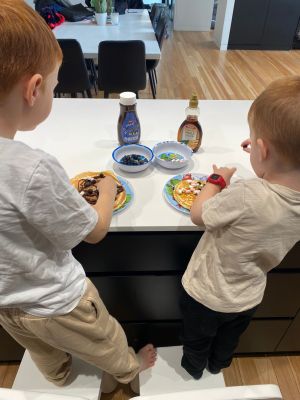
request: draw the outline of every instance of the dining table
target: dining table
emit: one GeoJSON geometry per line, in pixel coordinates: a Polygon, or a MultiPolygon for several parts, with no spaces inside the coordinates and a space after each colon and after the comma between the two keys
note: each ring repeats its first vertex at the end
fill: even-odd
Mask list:
{"type": "Polygon", "coordinates": [[[77,22],[65,22],[53,29],[53,33],[57,39],[76,39],[80,44],[85,58],[98,59],[98,46],[101,41],[110,40],[142,40],[145,45],[145,55],[148,60],[159,60],[161,53],[147,9],[130,9],[123,15],[119,15],[119,22],[115,25],[108,23],[102,26],[97,24],[95,19],[89,19],[77,22]]]}

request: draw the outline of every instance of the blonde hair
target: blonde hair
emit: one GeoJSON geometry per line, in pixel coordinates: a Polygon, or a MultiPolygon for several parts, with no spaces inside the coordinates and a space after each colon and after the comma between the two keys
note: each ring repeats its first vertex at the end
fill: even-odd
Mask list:
{"type": "Polygon", "coordinates": [[[265,139],[273,145],[279,156],[295,166],[300,166],[300,76],[291,76],[291,77],[280,79],[272,83],[259,95],[253,103],[249,111],[248,118],[249,123],[254,132],[254,137],[265,139]]]}
{"type": "Polygon", "coordinates": [[[53,71],[57,63],[60,63],[62,59],[62,53],[60,47],[51,30],[39,14],[29,6],[22,0],[0,0],[0,58],[1,62],[0,69],[0,100],[3,100],[13,87],[25,77],[39,72],[44,78],[53,71]]]}

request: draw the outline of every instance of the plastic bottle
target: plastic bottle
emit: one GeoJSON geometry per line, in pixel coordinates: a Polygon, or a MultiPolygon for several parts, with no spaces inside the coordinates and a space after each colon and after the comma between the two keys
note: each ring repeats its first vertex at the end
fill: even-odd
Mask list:
{"type": "Polygon", "coordinates": [[[199,123],[198,118],[200,111],[198,105],[198,97],[194,94],[190,97],[189,106],[185,109],[186,114],[186,118],[180,126],[178,132],[177,140],[187,145],[191,148],[193,152],[196,152],[199,148],[201,144],[202,138],[202,129],[199,123]]]}
{"type": "Polygon", "coordinates": [[[139,119],[136,112],[136,97],[135,93],[131,92],[124,92],[120,94],[120,113],[118,121],[118,138],[120,145],[129,144],[134,144],[140,142],[140,136],[141,132],[139,119]]]}

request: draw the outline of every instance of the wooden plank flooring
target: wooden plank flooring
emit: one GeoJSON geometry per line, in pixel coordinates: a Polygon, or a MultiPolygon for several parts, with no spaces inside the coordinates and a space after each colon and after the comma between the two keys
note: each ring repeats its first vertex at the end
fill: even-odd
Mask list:
{"type": "MultiPolygon", "coordinates": [[[[210,32],[171,32],[170,37],[164,42],[161,59],[157,68],[158,79],[157,98],[175,99],[189,98],[192,92],[196,92],[200,99],[253,99],[274,79],[290,75],[300,75],[300,50],[290,51],[249,51],[241,50],[220,52],[214,43],[210,32]]],[[[243,357],[235,358],[231,366],[224,371],[226,386],[275,383],[279,385],[285,400],[293,400],[300,399],[300,356],[274,356],[270,357],[243,357]]],[[[0,387],[11,387],[18,369],[19,363],[8,363],[0,365],[0,387]]],[[[101,400],[127,400],[133,395],[126,385],[121,385],[113,395],[102,395],[101,400]]],[[[140,93],[140,98],[152,98],[149,84],[145,90],[140,93]]]]}
{"type": "Polygon", "coordinates": [[[284,400],[293,400],[300,399],[300,356],[267,356],[265,357],[243,357],[235,358],[231,366],[224,371],[224,375],[226,386],[265,384],[275,384],[279,386],[283,396],[284,400]]]}
{"type": "MultiPolygon", "coordinates": [[[[176,99],[189,97],[194,90],[201,99],[254,99],[272,80],[291,75],[300,75],[300,50],[286,51],[255,51],[241,50],[219,51],[214,43],[211,32],[171,32],[170,37],[163,42],[162,56],[157,68],[158,79],[157,98],[176,99]]],[[[141,98],[152,98],[149,86],[145,91],[140,92],[141,98]]]]}
{"type": "Polygon", "coordinates": [[[7,388],[11,388],[12,386],[19,367],[19,363],[15,362],[11,362],[7,363],[1,363],[0,366],[0,387],[7,388]]]}

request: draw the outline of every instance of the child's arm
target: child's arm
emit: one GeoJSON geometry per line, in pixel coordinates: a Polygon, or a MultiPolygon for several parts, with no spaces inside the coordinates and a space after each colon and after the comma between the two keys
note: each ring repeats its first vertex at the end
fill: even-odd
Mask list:
{"type": "Polygon", "coordinates": [[[102,240],[106,235],[108,231],[111,221],[113,211],[114,203],[117,191],[117,186],[115,180],[109,176],[104,177],[106,178],[101,179],[97,185],[99,192],[99,197],[97,203],[93,207],[96,211],[98,215],[98,221],[94,229],[90,233],[84,240],[85,242],[92,243],[96,243],[102,240]]]}
{"type": "MultiPolygon", "coordinates": [[[[205,201],[219,193],[221,190],[220,186],[213,184],[208,182],[198,195],[195,200],[191,208],[191,214],[190,212],[192,222],[196,225],[204,226],[202,218],[202,206],[205,201]]],[[[214,173],[222,176],[226,182],[227,186],[230,184],[230,180],[232,176],[236,170],[236,168],[232,168],[222,167],[218,168],[214,163],[213,168],[214,173]]]]}

